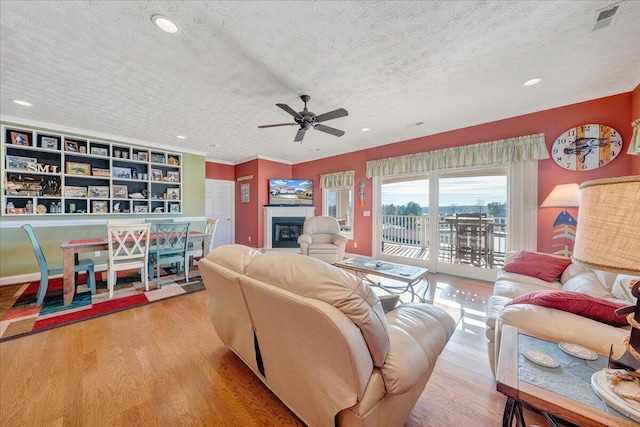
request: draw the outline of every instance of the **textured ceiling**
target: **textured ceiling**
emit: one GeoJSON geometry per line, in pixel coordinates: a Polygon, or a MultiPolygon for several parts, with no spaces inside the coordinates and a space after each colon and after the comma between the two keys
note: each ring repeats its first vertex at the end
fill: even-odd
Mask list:
{"type": "Polygon", "coordinates": [[[598,10],[615,3],[608,1],[246,1],[149,1],[5,1],[0,1],[0,113],[5,120],[14,118],[105,135],[204,152],[209,159],[237,163],[258,156],[297,163],[633,90],[640,80],[640,1],[624,1],[612,25],[592,32],[598,10]],[[258,129],[257,125],[290,122],[292,118],[274,104],[283,102],[298,111],[302,110],[301,94],[310,94],[309,110],[319,114],[343,107],[350,115],[324,123],[347,132],[340,138],[315,130],[308,131],[302,144],[293,142],[297,127],[258,129]],[[177,34],[164,33],[150,22],[153,14],[164,14],[180,26],[177,34]],[[545,78],[539,86],[523,87],[522,82],[537,75],[545,78]],[[29,100],[33,107],[19,107],[9,99],[29,100]],[[181,133],[187,140],[175,139],[181,133]]]}

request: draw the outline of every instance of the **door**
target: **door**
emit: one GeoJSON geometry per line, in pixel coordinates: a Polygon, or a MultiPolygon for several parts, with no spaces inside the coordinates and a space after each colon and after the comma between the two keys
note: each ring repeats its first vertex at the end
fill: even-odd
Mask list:
{"type": "Polygon", "coordinates": [[[433,271],[484,280],[495,280],[495,268],[503,264],[506,251],[507,166],[496,166],[440,171],[432,171],[428,174],[381,177],[374,180],[376,215],[373,254],[376,258],[427,268],[433,271]],[[470,222],[471,217],[478,217],[477,224],[470,222]]]}
{"type": "Polygon", "coordinates": [[[205,186],[205,214],[207,218],[215,218],[219,220],[214,238],[213,247],[234,243],[234,237],[235,233],[234,226],[234,181],[215,180],[207,179],[205,186]]]}

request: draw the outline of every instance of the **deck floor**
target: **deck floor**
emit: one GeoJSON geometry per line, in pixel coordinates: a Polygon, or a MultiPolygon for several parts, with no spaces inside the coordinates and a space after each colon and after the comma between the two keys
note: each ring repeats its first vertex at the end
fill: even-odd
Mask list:
{"type": "MultiPolygon", "coordinates": [[[[395,244],[397,243],[384,242],[383,250],[382,253],[386,255],[415,259],[428,260],[429,257],[428,248],[422,248],[418,246],[395,244]]],[[[446,248],[442,248],[439,252],[439,262],[452,262],[452,252],[446,248]]],[[[494,267],[504,265],[504,254],[494,252],[494,267]]]]}

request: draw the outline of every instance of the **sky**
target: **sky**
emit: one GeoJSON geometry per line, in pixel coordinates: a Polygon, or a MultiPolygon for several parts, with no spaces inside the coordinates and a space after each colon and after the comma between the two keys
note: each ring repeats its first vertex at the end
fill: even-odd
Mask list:
{"type": "MultiPolygon", "coordinates": [[[[483,206],[492,202],[506,203],[507,188],[506,176],[489,176],[483,177],[440,178],[440,206],[463,205],[477,205],[479,200],[483,201],[483,206]]],[[[428,180],[419,180],[382,185],[382,204],[406,205],[409,201],[413,201],[424,207],[428,206],[428,180]]]]}

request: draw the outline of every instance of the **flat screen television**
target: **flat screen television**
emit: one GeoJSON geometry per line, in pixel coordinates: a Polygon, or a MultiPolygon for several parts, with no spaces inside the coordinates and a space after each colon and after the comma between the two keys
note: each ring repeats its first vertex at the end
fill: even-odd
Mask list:
{"type": "Polygon", "coordinates": [[[313,180],[274,179],[269,179],[269,204],[278,206],[283,205],[293,205],[297,206],[302,205],[313,205],[313,180]]]}

